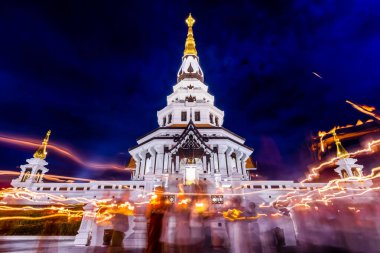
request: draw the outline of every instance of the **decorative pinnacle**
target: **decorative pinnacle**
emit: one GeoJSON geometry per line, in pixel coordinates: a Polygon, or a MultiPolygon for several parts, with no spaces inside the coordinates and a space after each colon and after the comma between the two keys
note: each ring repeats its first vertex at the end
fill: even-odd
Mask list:
{"type": "Polygon", "coordinates": [[[37,150],[32,157],[42,159],[44,160],[46,157],[47,153],[46,149],[48,144],[50,133],[51,135],[51,130],[48,130],[48,131],[44,139],[43,140],[42,144],[37,150]]]}
{"type": "Polygon", "coordinates": [[[343,146],[340,141],[336,134],[335,129],[335,127],[332,132],[333,136],[337,149],[337,157],[341,158],[345,158],[349,157],[349,154],[343,146]]]}
{"type": "Polygon", "coordinates": [[[189,15],[187,19],[185,21],[189,27],[192,27],[195,22],[195,20],[191,15],[191,13],[189,13],[189,15]]]}
{"type": "Polygon", "coordinates": [[[193,55],[197,56],[197,52],[195,47],[196,45],[193,34],[193,32],[192,28],[195,22],[195,19],[191,16],[191,12],[188,17],[185,21],[188,26],[188,32],[185,44],[184,56],[189,55],[193,55]]]}

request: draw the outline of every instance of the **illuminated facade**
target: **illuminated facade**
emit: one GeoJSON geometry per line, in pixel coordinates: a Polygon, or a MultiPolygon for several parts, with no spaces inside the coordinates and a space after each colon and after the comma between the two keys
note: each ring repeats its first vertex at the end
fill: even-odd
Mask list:
{"type": "MultiPolygon", "coordinates": [[[[11,181],[14,188],[26,188],[32,192],[42,194],[36,199],[7,200],[9,204],[22,204],[37,205],[58,203],[46,194],[70,199],[66,203],[71,203],[73,198],[84,198],[93,200],[110,199],[116,202],[127,201],[133,203],[147,201],[156,187],[163,186],[174,204],[177,200],[177,193],[193,193],[190,185],[202,182],[206,187],[210,202],[215,210],[223,210],[223,204],[236,195],[240,195],[246,205],[254,202],[264,218],[255,221],[254,232],[256,241],[261,245],[263,252],[272,252],[273,244],[273,231],[283,231],[285,246],[297,246],[296,241],[305,237],[296,223],[295,212],[290,212],[284,207],[273,205],[274,200],[289,193],[297,192],[304,195],[325,187],[327,183],[296,183],[292,181],[256,181],[251,178],[251,172],[255,170],[250,156],[254,150],[244,144],[244,139],[223,127],[224,112],[214,105],[214,97],[208,91],[208,87],[204,82],[204,74],[201,68],[192,28],[195,22],[191,15],[187,18],[188,31],[182,63],[177,74],[177,83],[173,86],[173,91],[167,98],[167,105],[161,110],[157,112],[158,128],[137,140],[137,145],[129,150],[132,158],[128,168],[133,171],[131,181],[94,181],[87,183],[43,183],[43,176],[48,170],[45,166],[46,148],[50,132],[44,140],[43,144],[32,159],[27,160],[28,164],[22,165],[20,177],[11,181]],[[186,185],[181,191],[178,185],[186,185]]],[[[136,208],[134,214],[120,220],[112,219],[108,222],[99,223],[94,215],[99,208],[92,202],[86,204],[81,226],[75,239],[75,246],[104,245],[104,236],[107,230],[118,230],[124,233],[123,245],[127,248],[144,248],[147,240],[145,210],[143,206],[136,208]]],[[[221,216],[211,219],[208,225],[214,237],[225,239],[213,242],[216,247],[228,247],[227,220],[221,216]]],[[[362,166],[355,164],[356,160],[342,155],[338,160],[337,172],[342,178],[346,173],[351,176],[362,176],[362,166]]],[[[366,183],[360,186],[368,189],[372,184],[366,183]]],[[[340,139],[336,139],[337,146],[340,139]]]]}

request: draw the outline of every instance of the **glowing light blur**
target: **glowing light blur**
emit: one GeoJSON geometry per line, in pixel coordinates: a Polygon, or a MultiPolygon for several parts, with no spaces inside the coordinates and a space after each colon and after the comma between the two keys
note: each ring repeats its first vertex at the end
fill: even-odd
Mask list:
{"type": "Polygon", "coordinates": [[[375,119],[380,120],[380,115],[379,115],[374,112],[376,109],[375,107],[371,106],[363,105],[359,105],[352,102],[348,100],[346,100],[346,103],[350,104],[353,108],[365,114],[375,118],[375,119]]]}
{"type": "Polygon", "coordinates": [[[321,79],[323,79],[323,77],[317,73],[316,72],[312,72],[312,74],[321,79]]]}
{"type": "MultiPolygon", "coordinates": [[[[125,171],[127,169],[120,165],[112,163],[99,163],[95,162],[87,161],[82,158],[73,151],[58,145],[48,144],[48,150],[52,150],[61,155],[68,158],[77,163],[87,168],[93,169],[106,170],[121,170],[125,171]]],[[[25,147],[39,147],[38,141],[29,138],[21,137],[17,137],[9,136],[2,134],[0,137],[0,142],[6,143],[8,144],[17,145],[25,147]]]]}
{"type": "MultiPolygon", "coordinates": [[[[319,177],[319,171],[321,171],[323,167],[333,164],[339,160],[340,159],[338,156],[327,161],[322,163],[319,165],[315,167],[311,168],[310,172],[305,179],[300,182],[303,183],[313,180],[312,179],[319,177]]],[[[373,148],[375,146],[379,144],[380,144],[380,139],[376,139],[378,140],[374,140],[368,143],[367,147],[353,152],[347,154],[350,156],[350,157],[374,151],[373,148]]]]}
{"type": "MultiPolygon", "coordinates": [[[[95,180],[90,179],[75,177],[64,176],[58,175],[46,174],[48,175],[44,175],[44,178],[51,181],[60,182],[66,182],[81,181],[90,182],[95,180]]],[[[0,175],[12,175],[19,176],[20,174],[20,172],[11,171],[5,170],[0,170],[0,175]]]]}

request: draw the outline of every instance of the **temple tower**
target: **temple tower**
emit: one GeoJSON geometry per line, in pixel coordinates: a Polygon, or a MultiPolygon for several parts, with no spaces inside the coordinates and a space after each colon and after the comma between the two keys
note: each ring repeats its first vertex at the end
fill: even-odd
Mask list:
{"type": "Polygon", "coordinates": [[[181,65],[177,74],[177,82],[173,87],[173,91],[167,98],[167,105],[157,113],[158,128],[137,140],[138,145],[129,150],[133,160],[133,180],[145,180],[147,175],[153,176],[158,185],[167,185],[168,179],[172,177],[187,183],[199,180],[208,180],[216,183],[231,176],[238,177],[242,180],[249,179],[249,170],[254,170],[251,162],[247,163],[254,149],[244,145],[245,139],[222,127],[225,113],[214,105],[214,96],[208,92],[208,87],[204,82],[204,74],[200,64],[193,31],[195,20],[190,14],[186,20],[188,30],[181,65]]]}
{"type": "Polygon", "coordinates": [[[32,158],[26,160],[27,164],[20,166],[21,172],[18,178],[12,180],[11,185],[14,187],[26,187],[30,186],[34,183],[39,183],[43,182],[43,177],[45,173],[49,171],[45,166],[49,164],[44,160],[46,159],[47,151],[46,151],[51,131],[49,130],[46,135],[41,145],[34,154],[32,158]]]}
{"type": "Polygon", "coordinates": [[[333,135],[337,150],[337,157],[340,159],[335,163],[339,166],[335,169],[335,172],[337,172],[341,178],[356,177],[362,177],[363,175],[362,170],[364,165],[360,165],[356,164],[357,160],[358,159],[351,158],[350,159],[349,154],[343,146],[340,141],[334,129],[333,134],[333,135]]]}

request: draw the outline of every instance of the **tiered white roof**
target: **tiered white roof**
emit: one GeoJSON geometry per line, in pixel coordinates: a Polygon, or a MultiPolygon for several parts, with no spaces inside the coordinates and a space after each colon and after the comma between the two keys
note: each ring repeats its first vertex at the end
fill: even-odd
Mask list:
{"type": "Polygon", "coordinates": [[[167,97],[167,106],[161,110],[157,112],[158,121],[159,127],[174,126],[178,126],[187,125],[191,118],[196,125],[207,125],[217,127],[223,126],[224,112],[214,106],[214,97],[208,91],[208,87],[204,82],[204,75],[200,65],[195,46],[195,41],[193,35],[192,26],[195,21],[190,15],[186,22],[188,25],[188,33],[186,41],[184,54],[180,68],[177,74],[177,84],[173,86],[173,93],[167,97]]]}

